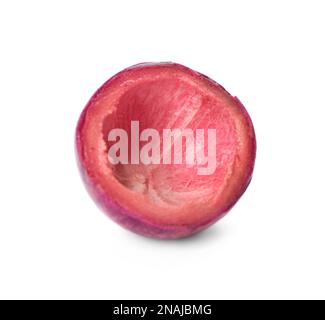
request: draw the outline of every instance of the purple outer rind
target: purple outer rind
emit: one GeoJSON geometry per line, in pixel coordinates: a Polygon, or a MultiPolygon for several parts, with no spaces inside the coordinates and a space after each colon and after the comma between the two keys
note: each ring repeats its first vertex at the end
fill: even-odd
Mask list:
{"type": "Polygon", "coordinates": [[[159,226],[138,217],[128,210],[112,199],[104,192],[100,186],[96,184],[88,173],[86,166],[83,162],[83,144],[81,140],[81,134],[88,109],[92,104],[95,98],[117,77],[132,69],[163,65],[176,66],[200,78],[204,78],[213,84],[221,88],[230,96],[232,96],[219,84],[205,75],[177,63],[170,62],[150,63],[137,64],[123,70],[111,78],[98,89],[91,98],[82,112],[79,119],[76,130],[75,148],[79,170],[82,178],[87,190],[95,202],[110,218],[123,227],[140,235],[152,238],[163,239],[177,239],[191,236],[207,228],[223,217],[236,203],[247,188],[251,180],[253,172],[256,154],[256,142],[254,128],[248,113],[243,105],[236,96],[233,98],[239,108],[245,116],[252,132],[251,137],[252,147],[250,159],[252,164],[246,169],[246,177],[241,187],[230,203],[221,211],[216,212],[212,219],[204,221],[198,225],[177,225],[159,226]]]}

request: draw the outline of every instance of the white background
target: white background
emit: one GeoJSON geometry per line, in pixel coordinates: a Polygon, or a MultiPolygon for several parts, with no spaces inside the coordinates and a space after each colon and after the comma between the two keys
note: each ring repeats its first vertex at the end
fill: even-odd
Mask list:
{"type": "Polygon", "coordinates": [[[325,207],[324,203],[325,127],[324,123],[325,45],[325,1],[80,1],[0,1],[0,269],[0,298],[91,298],[110,299],[127,298],[138,299],[161,298],[208,299],[249,298],[325,298],[325,207]],[[80,112],[94,91],[108,78],[127,66],[144,61],[173,61],[181,63],[210,76],[240,98],[249,111],[256,129],[258,148],[254,177],[248,190],[229,214],[215,226],[193,238],[177,241],[160,241],[143,238],[122,229],[100,212],[85,191],[77,170],[74,152],[74,130],[80,112]]]}

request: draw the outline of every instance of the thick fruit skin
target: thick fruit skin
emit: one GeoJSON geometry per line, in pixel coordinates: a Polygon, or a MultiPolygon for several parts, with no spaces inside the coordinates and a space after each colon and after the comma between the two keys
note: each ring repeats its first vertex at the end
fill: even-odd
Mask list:
{"type": "Polygon", "coordinates": [[[88,109],[92,106],[93,100],[104,86],[109,86],[110,81],[114,80],[114,78],[121,74],[126,73],[130,70],[166,65],[182,68],[196,77],[204,79],[221,88],[230,96],[228,92],[213,80],[202,74],[193,70],[178,64],[170,62],[165,62],[161,63],[141,63],[130,67],[122,71],[107,81],[92,97],[84,109],[80,117],[77,125],[75,145],[78,165],[82,178],[87,190],[95,202],[110,218],[123,227],[140,235],[152,238],[163,239],[176,239],[188,237],[201,231],[213,224],[225,215],[237,202],[248,186],[251,180],[255,163],[256,151],[256,141],[254,129],[252,122],[245,108],[237,97],[232,97],[233,101],[241,112],[245,119],[250,142],[250,150],[248,150],[248,156],[249,160],[245,170],[245,175],[236,191],[229,202],[222,209],[218,209],[209,221],[203,221],[199,224],[191,225],[158,225],[136,215],[132,212],[126,209],[107,195],[103,190],[99,184],[94,181],[89,173],[87,166],[84,161],[82,132],[88,109]]]}

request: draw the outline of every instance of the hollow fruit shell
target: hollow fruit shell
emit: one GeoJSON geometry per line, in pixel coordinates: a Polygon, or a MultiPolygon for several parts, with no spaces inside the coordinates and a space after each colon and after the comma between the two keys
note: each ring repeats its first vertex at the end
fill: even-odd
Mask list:
{"type": "MultiPolygon", "coordinates": [[[[226,214],[233,206],[245,191],[251,180],[254,166],[256,151],[256,140],[252,122],[246,110],[237,97],[233,97],[220,85],[206,76],[182,65],[170,62],[161,63],[143,63],[132,66],[116,74],[99,88],[88,102],[79,119],[76,131],[76,151],[78,166],[85,185],[89,193],[98,206],[111,218],[120,225],[138,234],[149,237],[164,239],[174,239],[186,237],[201,231],[214,223],[226,214]],[[237,134],[239,138],[235,163],[225,191],[220,199],[209,208],[209,215],[198,221],[171,223],[164,221],[163,223],[151,218],[152,206],[145,216],[127,204],[130,191],[116,181],[108,188],[102,180],[93,172],[92,163],[86,155],[91,151],[87,149],[85,135],[87,134],[85,124],[90,116],[90,110],[95,108],[99,100],[114,86],[121,85],[137,77],[141,79],[141,75],[150,73],[159,74],[160,70],[183,73],[210,89],[215,90],[225,96],[228,100],[239,128],[237,134]],[[124,200],[122,195],[118,200],[111,190],[119,187],[120,193],[125,193],[124,200]]],[[[147,204],[143,203],[144,209],[147,204]]],[[[97,139],[102,137],[93,137],[97,139]]]]}

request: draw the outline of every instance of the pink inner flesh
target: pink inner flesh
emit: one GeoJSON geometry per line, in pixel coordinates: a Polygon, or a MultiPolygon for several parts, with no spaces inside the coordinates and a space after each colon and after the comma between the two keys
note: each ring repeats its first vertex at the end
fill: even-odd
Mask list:
{"type": "MultiPolygon", "coordinates": [[[[184,155],[183,164],[154,164],[146,165],[141,163],[137,164],[127,164],[109,165],[116,179],[127,188],[143,195],[153,204],[161,207],[166,206],[173,206],[178,207],[192,203],[206,203],[213,198],[217,197],[224,187],[230,174],[235,160],[237,143],[235,124],[224,101],[208,93],[189,82],[182,79],[169,77],[165,79],[147,80],[131,87],[120,99],[113,112],[106,116],[102,127],[104,141],[106,145],[105,156],[107,156],[108,148],[112,146],[115,142],[108,142],[108,131],[114,128],[120,128],[125,130],[130,138],[130,121],[139,121],[141,131],[148,128],[156,129],[159,133],[161,138],[160,148],[161,160],[163,156],[163,129],[184,129],[189,128],[193,130],[195,138],[195,129],[205,129],[205,142],[198,143],[198,148],[204,148],[204,154],[208,155],[207,128],[216,129],[216,169],[212,175],[198,175],[198,167],[207,167],[195,161],[193,165],[184,164],[186,145],[186,139],[182,140],[183,151],[184,155]]],[[[141,142],[140,148],[147,143],[141,142]]],[[[131,152],[129,149],[129,160],[131,152]]]]}

